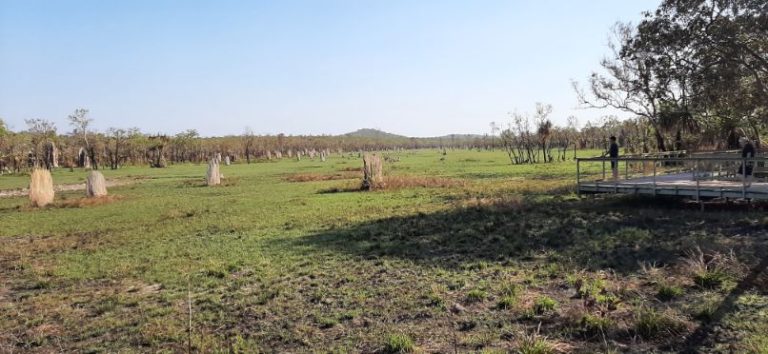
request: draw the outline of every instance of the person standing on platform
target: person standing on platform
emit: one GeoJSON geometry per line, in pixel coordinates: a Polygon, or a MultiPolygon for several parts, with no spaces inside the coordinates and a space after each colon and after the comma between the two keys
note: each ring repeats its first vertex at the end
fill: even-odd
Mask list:
{"type": "MultiPolygon", "coordinates": [[[[756,152],[755,148],[750,139],[746,137],[743,137],[738,140],[742,146],[742,150],[741,157],[743,158],[750,159],[755,157],[756,152]]],[[[753,161],[747,161],[741,165],[739,173],[746,179],[748,183],[751,182],[751,178],[753,170],[753,161]]]]}
{"type": "Polygon", "coordinates": [[[610,136],[610,144],[608,152],[611,159],[611,167],[613,180],[618,180],[618,167],[619,147],[616,141],[617,140],[615,136],[610,136]]]}

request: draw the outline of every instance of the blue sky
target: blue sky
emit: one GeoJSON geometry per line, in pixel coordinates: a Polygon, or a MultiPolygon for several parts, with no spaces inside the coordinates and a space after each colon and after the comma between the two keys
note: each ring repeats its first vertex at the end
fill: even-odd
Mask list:
{"type": "Polygon", "coordinates": [[[90,109],[96,129],[138,127],[147,132],[175,133],[192,127],[204,135],[240,134],[246,126],[261,134],[338,134],[361,128],[376,128],[411,136],[432,136],[453,133],[487,133],[490,121],[507,122],[509,111],[533,111],[535,101],[554,105],[553,120],[562,124],[568,115],[576,115],[582,123],[611,112],[576,109],[577,103],[569,80],[584,81],[607,52],[608,31],[616,21],[639,21],[642,11],[655,9],[659,0],[509,1],[486,0],[446,1],[389,0],[365,1],[340,0],[208,1],[0,0],[0,115],[14,130],[25,129],[24,119],[43,118],[55,122],[60,131],[70,130],[65,117],[79,106],[90,109]]]}

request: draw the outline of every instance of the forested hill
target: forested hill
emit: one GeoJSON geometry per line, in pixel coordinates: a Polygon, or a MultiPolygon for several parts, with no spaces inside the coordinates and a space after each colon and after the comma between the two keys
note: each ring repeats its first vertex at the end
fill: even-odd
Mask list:
{"type": "Polygon", "coordinates": [[[431,137],[409,137],[391,133],[376,129],[365,128],[363,129],[359,129],[353,132],[347,133],[341,136],[388,140],[405,139],[411,140],[436,141],[442,140],[448,143],[448,142],[471,141],[477,139],[481,139],[485,136],[476,134],[452,134],[443,136],[431,137]]]}
{"type": "Polygon", "coordinates": [[[350,137],[356,137],[378,139],[408,139],[408,137],[400,135],[390,133],[375,129],[366,128],[360,129],[343,135],[350,137]]]}

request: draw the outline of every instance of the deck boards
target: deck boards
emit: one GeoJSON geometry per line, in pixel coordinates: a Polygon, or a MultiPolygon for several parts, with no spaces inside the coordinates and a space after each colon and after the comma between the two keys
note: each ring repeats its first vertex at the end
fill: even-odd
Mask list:
{"type": "Polygon", "coordinates": [[[764,199],[768,199],[768,182],[756,181],[749,183],[745,186],[742,181],[734,180],[703,180],[695,181],[692,173],[679,173],[655,176],[625,179],[597,181],[580,181],[577,190],[581,193],[612,193],[658,195],[672,195],[692,197],[696,198],[703,197],[718,197],[764,199]]]}

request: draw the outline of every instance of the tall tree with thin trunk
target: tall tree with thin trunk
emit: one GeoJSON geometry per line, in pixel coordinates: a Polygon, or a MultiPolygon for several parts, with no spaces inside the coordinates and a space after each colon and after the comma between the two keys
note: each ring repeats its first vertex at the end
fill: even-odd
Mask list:
{"type": "Polygon", "coordinates": [[[255,135],[253,131],[250,127],[245,127],[242,137],[242,144],[247,163],[250,164],[251,162],[251,155],[253,151],[255,143],[255,135]]]}
{"type": "Polygon", "coordinates": [[[67,117],[74,130],[74,133],[82,136],[86,151],[90,159],[94,169],[98,169],[98,163],[95,158],[95,153],[88,140],[88,127],[94,120],[88,116],[90,110],[82,108],[78,108],[71,114],[67,117]]]}

